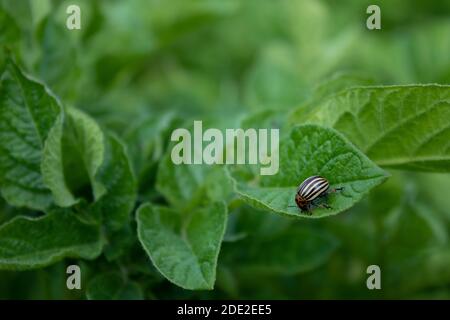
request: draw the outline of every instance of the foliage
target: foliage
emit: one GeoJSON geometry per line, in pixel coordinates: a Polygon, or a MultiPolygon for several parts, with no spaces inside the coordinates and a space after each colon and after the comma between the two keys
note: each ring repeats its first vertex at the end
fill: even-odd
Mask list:
{"type": "Polygon", "coordinates": [[[283,298],[450,298],[450,217],[448,192],[450,185],[450,5],[445,2],[378,1],[382,11],[382,30],[368,31],[364,26],[368,1],[228,1],[57,1],[0,1],[0,298],[54,299],[283,298]],[[169,139],[174,128],[191,128],[193,120],[203,120],[204,128],[280,128],[279,174],[260,177],[258,165],[174,165],[170,157],[173,144],[169,139]],[[345,187],[342,192],[330,195],[328,202],[332,209],[316,208],[310,217],[293,207],[296,187],[304,178],[317,174],[325,176],[333,187],[345,187]],[[67,290],[65,267],[77,263],[82,269],[82,289],[67,290]],[[382,290],[366,289],[366,268],[375,263],[382,269],[382,290]],[[67,5],[78,4],[82,12],[82,29],[66,29],[67,5]]]}

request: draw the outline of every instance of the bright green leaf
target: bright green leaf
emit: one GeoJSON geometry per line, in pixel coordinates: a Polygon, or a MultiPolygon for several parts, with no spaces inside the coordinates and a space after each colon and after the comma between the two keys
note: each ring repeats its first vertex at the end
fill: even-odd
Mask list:
{"type": "Polygon", "coordinates": [[[202,289],[213,289],[216,275],[216,266],[222,240],[225,231],[227,216],[226,206],[222,203],[215,203],[207,207],[198,209],[190,213],[182,212],[167,208],[152,206],[148,204],[141,206],[137,212],[138,236],[141,243],[155,266],[168,280],[185,289],[197,290],[202,289]]]}
{"type": "Polygon", "coordinates": [[[104,187],[95,177],[102,163],[104,154],[104,137],[103,133],[95,121],[87,115],[76,109],[68,109],[64,121],[58,121],[49,134],[44,150],[41,168],[45,183],[51,190],[56,203],[60,206],[70,206],[77,202],[75,195],[77,189],[87,184],[91,185],[94,200],[99,199],[105,191],[104,187]]]}
{"type": "Polygon", "coordinates": [[[448,172],[450,168],[450,124],[448,120],[450,116],[450,86],[432,85],[413,85],[409,86],[365,87],[349,89],[320,103],[312,109],[299,108],[291,117],[291,123],[312,123],[332,127],[341,132],[354,143],[371,159],[379,165],[389,167],[405,169],[448,172]]]}
{"type": "Polygon", "coordinates": [[[388,175],[373,163],[362,153],[335,130],[329,129],[314,125],[294,127],[289,137],[280,140],[280,149],[279,153],[280,165],[278,174],[270,176],[253,177],[253,182],[237,168],[231,172],[236,181],[236,191],[245,201],[251,205],[294,217],[322,217],[338,213],[349,208],[357,202],[373,187],[383,182],[388,175]],[[330,195],[328,203],[333,209],[316,208],[310,216],[301,213],[299,208],[290,206],[295,206],[294,199],[298,185],[305,179],[313,175],[320,175],[328,179],[331,187],[344,187],[343,191],[330,195]]]}
{"type": "Polygon", "coordinates": [[[99,227],[85,225],[79,221],[73,213],[66,211],[57,211],[38,218],[30,218],[21,216],[14,218],[0,227],[0,269],[13,269],[20,270],[38,268],[49,265],[66,257],[89,259],[95,259],[101,252],[103,244],[100,235],[99,227]]]}
{"type": "Polygon", "coordinates": [[[61,115],[50,131],[44,146],[41,165],[41,171],[45,185],[51,190],[54,200],[57,205],[65,207],[73,205],[76,201],[76,200],[66,183],[66,180],[64,174],[64,166],[62,154],[62,140],[64,123],[64,119],[61,115]]]}
{"type": "Polygon", "coordinates": [[[341,71],[343,72],[337,72],[320,83],[315,87],[312,99],[314,101],[309,104],[311,105],[342,91],[353,87],[368,86],[374,84],[374,79],[366,75],[355,72],[341,71]]]}

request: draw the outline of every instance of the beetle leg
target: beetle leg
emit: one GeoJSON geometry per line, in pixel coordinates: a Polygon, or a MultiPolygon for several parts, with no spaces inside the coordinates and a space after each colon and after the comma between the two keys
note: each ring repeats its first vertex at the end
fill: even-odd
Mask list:
{"type": "Polygon", "coordinates": [[[320,203],[322,204],[317,204],[316,207],[319,208],[332,209],[332,207],[324,203],[320,203]]]}
{"type": "Polygon", "coordinates": [[[306,210],[303,211],[302,209],[302,212],[307,215],[312,215],[313,204],[311,203],[307,205],[306,210]]]}

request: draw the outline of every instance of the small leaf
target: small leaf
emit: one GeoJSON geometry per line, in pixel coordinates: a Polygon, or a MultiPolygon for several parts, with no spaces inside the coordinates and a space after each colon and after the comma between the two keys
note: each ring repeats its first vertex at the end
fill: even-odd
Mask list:
{"type": "Polygon", "coordinates": [[[313,125],[306,125],[293,128],[290,136],[281,140],[279,153],[280,165],[278,174],[271,176],[253,177],[253,182],[243,170],[236,167],[231,169],[232,176],[236,181],[235,187],[238,194],[250,205],[294,217],[323,217],[338,213],[349,208],[361,199],[370,189],[383,182],[388,175],[373,163],[368,158],[336,131],[313,125]],[[295,206],[294,199],[298,185],[306,178],[314,175],[321,175],[329,181],[331,187],[344,187],[343,191],[330,195],[328,203],[333,209],[315,208],[311,216],[301,213],[299,208],[290,206],[295,206]]]}
{"type": "MultiPolygon", "coordinates": [[[[105,192],[105,188],[101,183],[97,181],[95,177],[103,161],[105,149],[104,144],[104,135],[96,121],[84,113],[76,109],[72,108],[67,110],[68,117],[67,126],[65,129],[68,136],[63,141],[66,145],[62,147],[66,154],[65,158],[67,158],[69,153],[67,149],[76,150],[79,159],[83,165],[91,183],[93,194],[95,200],[99,199],[105,192]]],[[[73,173],[66,163],[66,176],[73,173]]],[[[73,160],[69,161],[69,163],[73,163],[73,160]]]]}
{"type": "Polygon", "coordinates": [[[354,88],[344,91],[321,102],[312,109],[300,108],[291,115],[291,123],[301,124],[312,123],[332,127],[341,132],[361,149],[369,157],[377,164],[383,166],[404,169],[443,172],[448,172],[450,168],[450,148],[448,144],[450,140],[450,86],[436,85],[411,85],[407,86],[367,87],[354,88]]]}
{"type": "Polygon", "coordinates": [[[45,185],[41,174],[40,167],[44,145],[51,129],[60,119],[62,109],[57,100],[52,96],[44,85],[25,76],[12,60],[8,59],[4,70],[1,76],[0,89],[0,186],[3,197],[11,204],[15,206],[23,206],[34,209],[43,210],[51,203],[52,199],[50,191],[45,185]]]}
{"type": "Polygon", "coordinates": [[[226,225],[227,215],[226,206],[222,203],[215,203],[207,207],[198,209],[191,213],[179,212],[169,208],[157,207],[146,204],[140,207],[137,212],[138,236],[141,243],[155,266],[168,280],[185,289],[195,290],[206,289],[213,289],[216,275],[216,268],[218,256],[226,225]]]}
{"type": "Polygon", "coordinates": [[[95,259],[101,252],[103,244],[101,240],[99,227],[89,226],[81,223],[73,213],[61,210],[57,212],[53,212],[38,218],[31,218],[19,216],[0,226],[0,269],[11,269],[20,270],[44,267],[53,263],[66,257],[89,259],[95,259]]]}
{"type": "Polygon", "coordinates": [[[137,283],[129,281],[125,281],[122,276],[118,273],[108,273],[106,274],[102,274],[98,276],[91,280],[88,286],[86,295],[88,299],[93,300],[143,300],[143,294],[142,290],[137,283]]]}
{"type": "Polygon", "coordinates": [[[60,116],[57,121],[50,131],[44,146],[41,165],[41,169],[43,180],[47,187],[51,190],[55,203],[60,206],[65,207],[71,206],[77,202],[75,198],[66,183],[66,180],[64,174],[64,166],[62,154],[62,139],[64,123],[63,116],[60,116]]]}
{"type": "Polygon", "coordinates": [[[78,193],[78,189],[83,187],[87,184],[91,186],[94,200],[98,199],[105,191],[104,186],[94,178],[97,172],[102,163],[104,154],[104,137],[103,133],[95,121],[82,112],[76,109],[68,109],[64,121],[58,121],[56,125],[51,130],[45,145],[41,167],[44,180],[46,184],[52,191],[56,204],[63,207],[72,205],[78,201],[74,195],[78,193]]]}

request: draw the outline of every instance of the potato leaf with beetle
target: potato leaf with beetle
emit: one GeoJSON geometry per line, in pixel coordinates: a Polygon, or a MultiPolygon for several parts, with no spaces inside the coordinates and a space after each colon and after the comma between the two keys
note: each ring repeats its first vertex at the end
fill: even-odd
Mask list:
{"type": "Polygon", "coordinates": [[[306,125],[293,128],[289,136],[281,140],[279,153],[280,161],[279,173],[272,176],[251,176],[245,170],[236,167],[230,169],[231,175],[234,179],[236,192],[250,205],[293,217],[310,217],[314,218],[327,216],[339,213],[349,208],[361,199],[369,190],[383,182],[387,178],[388,174],[369,159],[343,136],[335,130],[313,125],[306,125]],[[315,208],[310,216],[302,213],[295,205],[294,198],[299,184],[304,180],[312,175],[319,175],[325,177],[329,182],[331,188],[340,187],[344,188],[342,192],[329,195],[328,204],[331,208],[315,208]]]}

